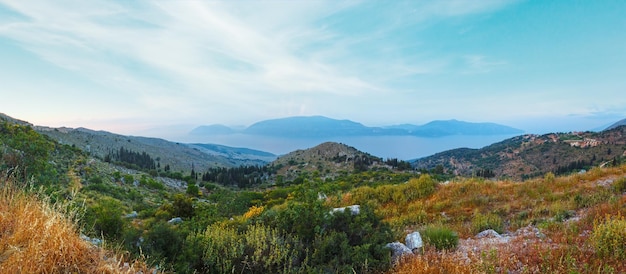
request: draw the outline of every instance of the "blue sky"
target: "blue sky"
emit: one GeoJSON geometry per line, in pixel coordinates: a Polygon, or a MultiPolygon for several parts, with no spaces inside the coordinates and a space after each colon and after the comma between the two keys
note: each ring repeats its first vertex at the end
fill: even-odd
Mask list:
{"type": "Polygon", "coordinates": [[[432,120],[455,119],[476,122],[495,122],[517,127],[532,133],[593,129],[626,117],[626,1],[499,1],[495,0],[413,1],[48,1],[0,0],[0,112],[40,125],[84,127],[134,135],[149,129],[181,125],[192,126],[214,124],[247,125],[260,120],[299,115],[324,115],[332,118],[353,120],[371,126],[405,123],[422,124],[432,120]]]}

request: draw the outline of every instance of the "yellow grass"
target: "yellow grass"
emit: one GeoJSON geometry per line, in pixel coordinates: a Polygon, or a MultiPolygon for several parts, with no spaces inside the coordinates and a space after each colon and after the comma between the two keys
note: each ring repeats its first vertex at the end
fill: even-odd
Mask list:
{"type": "MultiPolygon", "coordinates": [[[[376,209],[392,224],[407,224],[406,230],[420,229],[423,223],[442,223],[460,233],[461,239],[472,238],[476,232],[470,224],[479,214],[495,214],[507,221],[505,229],[511,234],[521,228],[538,227],[545,236],[537,237],[532,235],[514,238],[505,244],[477,247],[467,246],[471,241],[464,241],[464,247],[444,253],[427,248],[423,254],[410,257],[395,267],[390,273],[506,273],[510,271],[514,273],[626,273],[626,262],[618,257],[602,256],[591,236],[608,218],[620,218],[626,214],[626,195],[614,192],[608,182],[615,181],[626,176],[626,164],[616,168],[595,168],[586,173],[554,178],[550,176],[519,182],[498,181],[492,182],[479,179],[461,179],[446,185],[439,185],[435,193],[423,199],[407,200],[404,205],[391,201],[376,209]],[[425,220],[406,222],[404,217],[412,215],[410,208],[416,208],[425,213],[425,220]],[[577,221],[561,222],[557,217],[565,212],[571,212],[581,219],[577,221]]],[[[615,249],[626,247],[623,243],[614,243],[609,241],[611,253],[615,249]]]]}
{"type": "Polygon", "coordinates": [[[144,273],[151,273],[150,269],[142,262],[125,263],[122,256],[118,256],[113,252],[94,246],[80,238],[77,226],[72,216],[65,216],[60,206],[54,206],[42,199],[26,194],[23,190],[18,188],[11,179],[1,178],[0,186],[0,273],[136,273],[140,271],[144,273]]]}

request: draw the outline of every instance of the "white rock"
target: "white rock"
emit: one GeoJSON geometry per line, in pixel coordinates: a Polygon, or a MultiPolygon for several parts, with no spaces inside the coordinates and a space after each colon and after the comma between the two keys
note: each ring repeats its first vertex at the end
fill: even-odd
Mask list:
{"type": "Polygon", "coordinates": [[[413,251],[417,249],[421,249],[423,246],[423,242],[420,233],[416,231],[407,235],[405,238],[405,241],[406,247],[413,251]]]}
{"type": "Polygon", "coordinates": [[[390,248],[392,252],[391,257],[393,263],[397,263],[402,257],[407,255],[411,255],[414,253],[407,246],[399,242],[392,242],[394,243],[389,243],[385,245],[386,248],[390,248]]]}
{"type": "Polygon", "coordinates": [[[352,214],[353,215],[358,215],[360,212],[360,205],[353,205],[344,207],[338,208],[336,208],[332,209],[331,214],[335,212],[344,212],[347,208],[352,214]]]}
{"type": "Polygon", "coordinates": [[[171,219],[167,222],[171,224],[176,224],[184,222],[182,220],[182,218],[178,217],[176,217],[171,219]]]}
{"type": "Polygon", "coordinates": [[[488,229],[479,233],[474,237],[477,238],[502,238],[502,237],[499,233],[492,229],[488,229]]]}

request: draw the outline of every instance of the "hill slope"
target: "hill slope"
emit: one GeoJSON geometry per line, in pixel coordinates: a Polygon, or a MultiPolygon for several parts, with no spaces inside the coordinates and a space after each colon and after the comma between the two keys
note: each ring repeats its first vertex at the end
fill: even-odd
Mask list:
{"type": "Polygon", "coordinates": [[[312,148],[292,152],[280,157],[271,163],[270,165],[278,168],[277,174],[285,176],[286,179],[293,179],[305,172],[319,172],[321,175],[332,176],[340,171],[352,172],[356,169],[365,169],[372,165],[382,164],[382,159],[360,151],[353,147],[338,143],[332,142],[326,142],[312,148]]]}
{"type": "Polygon", "coordinates": [[[605,130],[609,130],[622,126],[626,126],[626,119],[623,119],[619,121],[606,128],[605,130]]]}
{"type": "Polygon", "coordinates": [[[427,157],[415,160],[413,163],[416,168],[432,169],[440,164],[444,169],[457,175],[469,176],[476,175],[484,171],[492,172],[495,177],[509,177],[518,179],[540,175],[548,172],[561,173],[583,169],[593,165],[599,165],[606,164],[616,158],[623,157],[626,152],[626,126],[597,133],[593,132],[573,133],[557,133],[542,135],[525,135],[516,137],[479,149],[471,149],[463,148],[446,151],[427,157]]]}
{"type": "MultiPolygon", "coordinates": [[[[262,165],[268,162],[268,159],[273,158],[269,154],[266,158],[255,155],[262,152],[247,152],[239,151],[236,158],[229,158],[227,153],[222,153],[230,148],[221,146],[221,152],[205,149],[198,145],[192,145],[170,142],[163,139],[120,135],[103,131],[96,131],[83,128],[71,129],[73,128],[58,128],[36,127],[37,131],[50,137],[62,144],[72,145],[84,150],[92,155],[103,159],[110,151],[117,151],[123,147],[129,150],[140,153],[145,152],[153,158],[158,160],[160,166],[164,166],[169,165],[173,171],[181,171],[186,174],[192,169],[192,165],[198,170],[205,170],[210,167],[234,167],[242,165],[262,165]],[[247,158],[248,153],[252,154],[253,158],[247,158]]],[[[229,149],[234,152],[237,149],[229,149]]]]}

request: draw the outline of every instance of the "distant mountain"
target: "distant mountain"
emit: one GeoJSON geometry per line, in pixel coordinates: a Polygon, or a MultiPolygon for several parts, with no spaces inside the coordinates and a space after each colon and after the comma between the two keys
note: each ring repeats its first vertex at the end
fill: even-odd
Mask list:
{"type": "MultiPolygon", "coordinates": [[[[520,134],[524,131],[510,127],[493,123],[472,123],[455,120],[439,121],[434,121],[421,126],[409,124],[405,124],[382,127],[371,127],[349,120],[339,120],[321,116],[299,116],[285,118],[260,121],[241,131],[241,133],[252,135],[274,136],[290,138],[311,137],[365,136],[401,136],[410,135],[424,137],[439,137],[453,135],[501,135],[520,134]]],[[[217,125],[197,127],[189,134],[196,135],[228,134],[239,132],[224,126],[217,125]]]]}
{"type": "Polygon", "coordinates": [[[521,130],[506,126],[493,123],[474,123],[455,120],[436,120],[438,121],[433,121],[421,126],[404,125],[411,135],[430,137],[439,137],[453,135],[498,135],[521,134],[524,132],[521,130]]]}
{"type": "Polygon", "coordinates": [[[192,135],[223,135],[232,134],[238,132],[238,131],[226,126],[218,124],[213,124],[215,125],[201,126],[200,126],[194,129],[189,133],[192,135]]]}
{"type": "Polygon", "coordinates": [[[519,136],[502,141],[480,149],[459,148],[439,153],[434,155],[412,161],[416,168],[432,169],[440,165],[448,172],[464,176],[473,176],[487,173],[497,177],[506,177],[516,179],[539,176],[548,172],[563,173],[582,170],[591,166],[610,164],[613,160],[622,157],[626,157],[626,126],[620,127],[598,133],[594,132],[554,133],[542,135],[527,135],[519,136]]]}
{"type": "Polygon", "coordinates": [[[623,119],[611,125],[604,130],[610,130],[616,128],[620,126],[622,126],[626,125],[626,119],[623,119]]]}
{"type": "Polygon", "coordinates": [[[321,137],[344,136],[367,135],[374,135],[376,132],[376,128],[367,127],[359,123],[348,120],[337,120],[321,116],[301,117],[293,117],[261,121],[254,124],[244,130],[245,134],[288,137],[321,137]]]}

